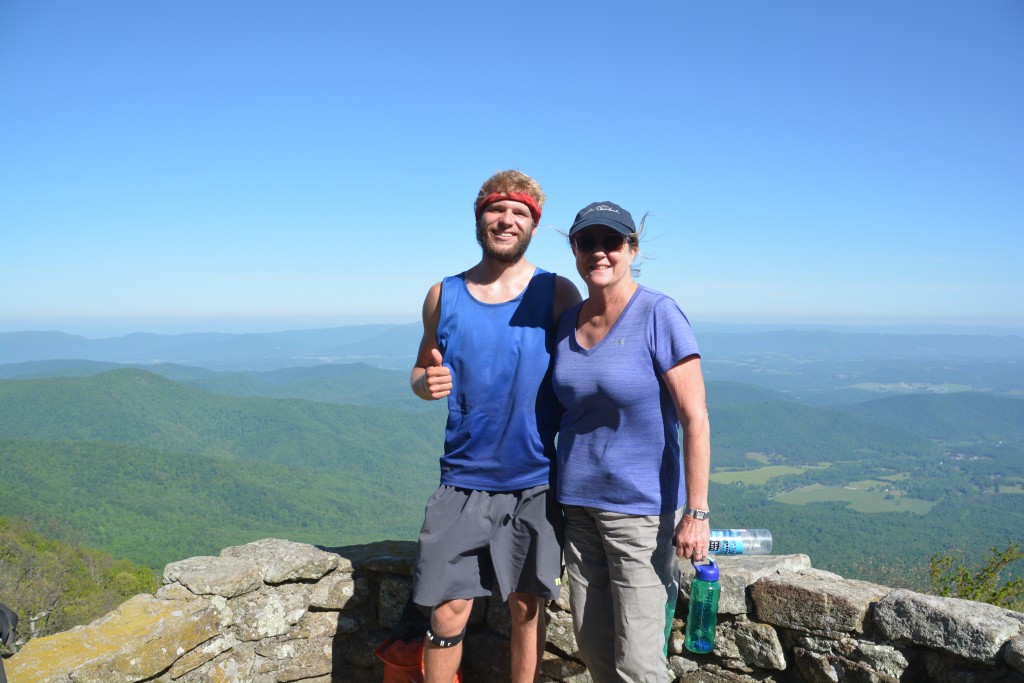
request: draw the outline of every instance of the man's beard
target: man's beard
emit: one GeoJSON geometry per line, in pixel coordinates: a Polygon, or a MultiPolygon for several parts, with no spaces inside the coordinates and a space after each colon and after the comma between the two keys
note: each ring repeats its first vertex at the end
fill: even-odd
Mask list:
{"type": "Polygon", "coordinates": [[[525,254],[532,238],[532,232],[525,232],[514,244],[508,245],[503,245],[503,248],[496,247],[489,239],[490,235],[485,227],[477,225],[477,241],[482,247],[484,256],[502,262],[509,263],[513,263],[521,259],[525,254]]]}

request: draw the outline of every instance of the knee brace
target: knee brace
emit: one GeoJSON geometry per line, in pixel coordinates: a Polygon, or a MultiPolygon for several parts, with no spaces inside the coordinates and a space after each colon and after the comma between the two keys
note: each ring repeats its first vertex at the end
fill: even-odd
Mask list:
{"type": "Polygon", "coordinates": [[[428,627],[426,631],[426,637],[429,642],[440,648],[448,648],[458,644],[463,640],[466,634],[466,629],[464,628],[462,632],[454,636],[448,637],[444,637],[438,636],[428,627]]]}

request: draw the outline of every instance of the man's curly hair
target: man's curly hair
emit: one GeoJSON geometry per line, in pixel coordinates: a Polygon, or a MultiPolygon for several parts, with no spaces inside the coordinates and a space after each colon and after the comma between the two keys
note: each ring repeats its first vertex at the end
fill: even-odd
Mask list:
{"type": "Polygon", "coordinates": [[[508,170],[498,171],[483,183],[477,197],[474,202],[474,210],[478,209],[481,202],[494,192],[523,192],[529,195],[536,201],[539,208],[543,209],[546,196],[538,183],[531,177],[517,170],[508,170]]]}

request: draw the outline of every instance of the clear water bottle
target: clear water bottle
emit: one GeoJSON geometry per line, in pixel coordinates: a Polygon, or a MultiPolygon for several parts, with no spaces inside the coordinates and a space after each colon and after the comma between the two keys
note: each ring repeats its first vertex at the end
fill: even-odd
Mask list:
{"type": "Polygon", "coordinates": [[[749,555],[759,555],[770,554],[772,549],[772,534],[766,529],[710,529],[709,554],[728,555],[742,554],[749,555]]]}
{"type": "Polygon", "coordinates": [[[699,654],[710,653],[714,648],[719,598],[721,591],[719,581],[720,571],[713,559],[708,557],[709,565],[697,565],[692,562],[696,573],[691,583],[689,609],[685,632],[685,646],[687,650],[699,654]]]}

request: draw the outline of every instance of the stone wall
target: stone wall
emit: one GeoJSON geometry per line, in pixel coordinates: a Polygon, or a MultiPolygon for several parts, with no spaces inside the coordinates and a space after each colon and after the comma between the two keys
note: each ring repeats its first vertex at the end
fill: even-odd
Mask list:
{"type": "MultiPolygon", "coordinates": [[[[218,557],[195,557],[166,566],[163,587],[154,595],[138,595],[90,625],[30,642],[5,663],[11,683],[131,683],[149,681],[184,683],[381,682],[384,667],[374,653],[400,618],[410,593],[414,543],[388,542],[331,549],[269,539],[223,550],[218,557]]],[[[722,592],[716,649],[712,655],[696,656],[682,650],[682,618],[675,621],[669,660],[675,681],[689,683],[791,682],[865,682],[926,681],[986,683],[1024,681],[1024,614],[963,600],[945,599],[848,579],[812,568],[806,555],[721,558],[722,592]]],[[[508,621],[499,599],[478,600],[465,643],[463,671],[466,683],[508,680],[508,621]]],[[[548,645],[541,680],[578,683],[591,680],[579,661],[565,600],[549,605],[548,645]]],[[[686,615],[689,563],[685,563],[677,615],[686,615]]]]}

